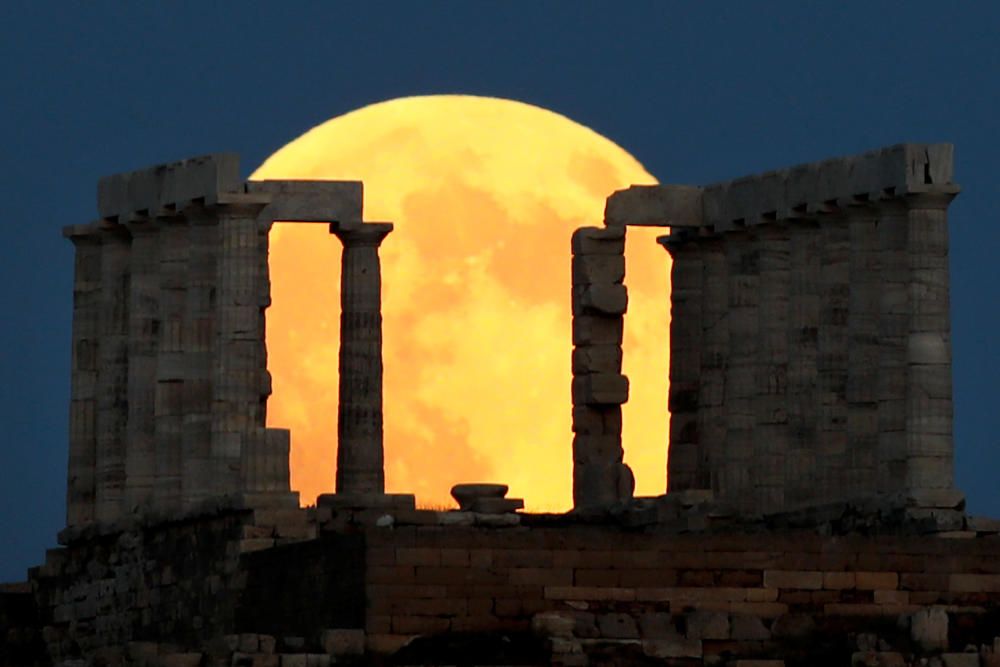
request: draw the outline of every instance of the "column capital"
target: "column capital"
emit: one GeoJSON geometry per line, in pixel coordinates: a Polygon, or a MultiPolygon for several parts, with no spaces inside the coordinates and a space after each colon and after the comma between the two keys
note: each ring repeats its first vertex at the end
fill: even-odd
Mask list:
{"type": "Polygon", "coordinates": [[[393,223],[350,223],[346,224],[336,223],[330,223],[330,233],[336,235],[346,247],[374,246],[378,247],[384,239],[393,229],[393,223]]]}

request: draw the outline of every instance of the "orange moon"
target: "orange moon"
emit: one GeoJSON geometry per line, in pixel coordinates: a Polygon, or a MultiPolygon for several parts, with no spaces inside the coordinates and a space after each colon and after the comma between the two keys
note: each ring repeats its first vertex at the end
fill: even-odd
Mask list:
{"type": "MultiPolygon", "coordinates": [[[[366,221],[392,221],[396,228],[382,243],[385,466],[387,491],[416,493],[419,507],[451,507],[450,487],[459,482],[492,481],[510,484],[510,497],[522,497],[531,511],[564,511],[572,505],[570,235],[578,226],[601,226],[606,196],[618,188],[657,182],[636,159],[607,138],[557,113],[509,99],[450,95],[403,98],[372,105],[322,123],[277,151],[250,176],[254,179],[320,179],[364,181],[366,221]]],[[[268,405],[268,425],[292,429],[291,480],[306,505],[333,489],[336,457],[340,242],[321,225],[278,223],[269,235],[272,305],[267,312],[267,344],[274,389],[268,405]]],[[[629,231],[626,281],[629,291],[624,363],[633,390],[624,413],[624,456],[636,474],[638,495],[664,494],[666,479],[669,294],[669,258],[649,230],[629,231]]]]}

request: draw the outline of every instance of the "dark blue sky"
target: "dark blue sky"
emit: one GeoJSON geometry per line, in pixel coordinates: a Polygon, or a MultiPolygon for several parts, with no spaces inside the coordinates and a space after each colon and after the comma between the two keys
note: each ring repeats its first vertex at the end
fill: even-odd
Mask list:
{"type": "Polygon", "coordinates": [[[25,568],[40,561],[64,520],[72,254],[59,229],[94,218],[96,181],[102,175],[212,151],[241,152],[245,174],[286,141],[329,118],[372,102],[413,94],[464,93],[512,98],[552,109],[593,128],[631,151],[661,181],[703,183],[906,141],[947,141],[956,144],[956,175],[964,191],[951,208],[952,289],[957,477],[974,513],[1000,516],[1000,396],[1000,291],[997,163],[1000,147],[1000,3],[879,2],[636,3],[550,2],[275,3],[223,2],[6,2],[0,4],[0,180],[5,236],[0,247],[0,537],[0,581],[23,578],[25,568]]]}

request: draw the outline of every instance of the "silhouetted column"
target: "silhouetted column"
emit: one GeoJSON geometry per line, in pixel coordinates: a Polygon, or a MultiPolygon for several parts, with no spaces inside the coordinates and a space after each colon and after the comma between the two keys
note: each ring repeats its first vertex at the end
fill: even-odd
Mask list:
{"type": "Polygon", "coordinates": [[[130,238],[125,228],[119,225],[110,225],[101,229],[102,258],[101,265],[100,316],[100,345],[98,349],[97,406],[96,424],[97,438],[96,520],[108,522],[120,519],[125,483],[128,366],[129,280],[129,262],[130,238]]]}
{"type": "Polygon", "coordinates": [[[797,220],[789,224],[790,281],[789,286],[789,313],[787,323],[788,350],[787,391],[787,408],[791,441],[785,462],[785,506],[799,505],[812,501],[816,496],[820,474],[817,461],[817,344],[820,313],[819,280],[820,232],[813,221],[797,220]]]}
{"type": "Polygon", "coordinates": [[[702,253],[703,278],[702,307],[701,360],[698,431],[700,443],[708,458],[710,487],[717,498],[722,496],[723,486],[721,471],[725,468],[725,453],[723,449],[726,441],[727,423],[725,402],[726,372],[729,357],[728,288],[728,268],[722,235],[714,235],[699,241],[702,253]]]}
{"type": "Polygon", "coordinates": [[[780,510],[785,504],[785,463],[791,440],[787,404],[788,341],[787,337],[790,275],[789,232],[786,223],[771,223],[757,226],[759,261],[758,351],[757,380],[757,396],[755,400],[756,423],[753,458],[759,486],[758,492],[762,502],[761,509],[766,512],[780,510]]]}
{"type": "Polygon", "coordinates": [[[159,232],[163,224],[156,220],[143,220],[127,224],[132,237],[130,267],[130,308],[128,324],[129,338],[127,454],[126,465],[127,484],[126,501],[129,510],[146,509],[152,503],[155,474],[155,394],[160,322],[159,304],[160,292],[159,269],[159,232]]]}
{"type": "Polygon", "coordinates": [[[331,230],[343,243],[341,283],[341,332],[339,362],[339,395],[336,494],[355,495],[375,495],[384,493],[383,417],[382,406],[382,335],[380,262],[378,252],[379,245],[392,229],[391,223],[372,223],[347,226],[334,225],[331,230]]]}
{"type": "Polygon", "coordinates": [[[878,265],[878,225],[874,207],[852,206],[847,211],[850,240],[850,284],[848,318],[847,398],[847,492],[854,497],[875,494],[879,491],[876,480],[876,455],[878,448],[878,411],[879,339],[878,324],[881,286],[878,265]]]}
{"type": "Polygon", "coordinates": [[[660,242],[671,255],[671,298],[669,396],[670,429],[669,438],[668,487],[670,492],[709,488],[710,483],[706,456],[702,448],[698,421],[701,377],[703,264],[700,244],[690,230],[676,230],[669,236],[661,238],[660,242]]]}
{"type": "Polygon", "coordinates": [[[101,324],[101,247],[99,233],[96,228],[88,226],[67,227],[64,233],[75,245],[75,261],[73,299],[71,389],[67,491],[67,526],[84,525],[95,520],[95,495],[97,440],[96,420],[99,347],[101,324]]]}

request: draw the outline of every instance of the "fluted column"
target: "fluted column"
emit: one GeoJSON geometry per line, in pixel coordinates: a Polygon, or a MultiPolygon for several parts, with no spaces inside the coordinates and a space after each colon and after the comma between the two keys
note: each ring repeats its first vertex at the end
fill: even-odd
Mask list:
{"type": "Polygon", "coordinates": [[[95,518],[95,497],[97,438],[96,428],[98,363],[101,321],[101,247],[99,233],[94,227],[68,227],[65,234],[75,245],[75,264],[73,294],[73,305],[70,427],[67,488],[67,526],[75,526],[92,522],[95,518]]]}
{"type": "Polygon", "coordinates": [[[341,333],[339,363],[339,394],[336,488],[337,494],[356,495],[375,495],[384,493],[384,455],[383,451],[381,275],[378,247],[392,229],[391,223],[372,223],[347,226],[332,225],[331,231],[343,242],[341,285],[341,333]]]}
{"type": "Polygon", "coordinates": [[[96,387],[96,517],[98,521],[110,522],[121,518],[125,484],[126,433],[128,413],[127,400],[128,369],[129,277],[130,236],[123,226],[114,225],[101,229],[102,251],[100,301],[100,344],[98,348],[98,371],[96,387]]]}

